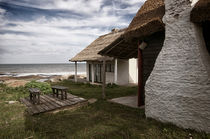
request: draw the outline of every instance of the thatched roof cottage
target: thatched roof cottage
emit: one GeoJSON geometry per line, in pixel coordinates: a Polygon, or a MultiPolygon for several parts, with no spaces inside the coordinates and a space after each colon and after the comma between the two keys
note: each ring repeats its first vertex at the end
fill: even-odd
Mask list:
{"type": "Polygon", "coordinates": [[[157,57],[162,48],[165,36],[164,31],[165,31],[164,24],[162,21],[162,18],[165,12],[165,10],[163,0],[147,0],[137,13],[127,29],[126,29],[124,34],[107,47],[99,52],[99,54],[104,55],[120,58],[137,58],[139,59],[138,64],[138,75],[140,76],[138,79],[139,88],[138,95],[138,104],[139,106],[144,105],[144,88],[146,81],[150,75],[152,71],[157,57]],[[141,44],[146,44],[147,47],[142,51],[141,49],[138,49],[139,45],[142,41],[147,42],[141,44]]]}
{"type": "Polygon", "coordinates": [[[103,60],[106,59],[106,83],[114,83],[120,85],[125,85],[129,83],[137,83],[137,63],[136,59],[115,59],[111,57],[103,56],[99,55],[98,52],[105,48],[118,38],[124,33],[125,29],[114,29],[109,33],[101,36],[94,41],[88,46],[69,61],[76,62],[86,62],[87,81],[92,82],[101,83],[102,81],[102,74],[103,60]]]}
{"type": "Polygon", "coordinates": [[[209,16],[210,0],[193,0],[192,3],[188,0],[147,0],[143,6],[142,6],[125,32],[120,38],[111,44],[105,49],[99,52],[100,54],[119,58],[122,57],[130,58],[138,56],[139,86],[139,105],[145,104],[145,111],[146,117],[150,117],[163,122],[169,122],[185,128],[190,128],[202,131],[210,132],[210,60],[210,47],[209,43],[210,23],[209,16]],[[124,47],[124,43],[129,44],[128,47],[124,47]],[[124,53],[119,54],[118,49],[124,53]]]}

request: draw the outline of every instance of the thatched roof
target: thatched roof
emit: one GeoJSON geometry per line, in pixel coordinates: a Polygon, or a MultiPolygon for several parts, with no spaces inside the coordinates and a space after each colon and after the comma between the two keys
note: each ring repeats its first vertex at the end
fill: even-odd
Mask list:
{"type": "Polygon", "coordinates": [[[126,40],[134,37],[139,38],[145,37],[150,35],[156,32],[163,31],[165,27],[164,28],[164,24],[162,21],[162,17],[163,17],[165,13],[165,9],[164,0],[147,0],[137,13],[136,15],[130,24],[125,33],[126,40]]]}
{"type": "MultiPolygon", "coordinates": [[[[97,53],[105,48],[118,38],[123,34],[125,29],[120,29],[122,30],[114,30],[108,34],[101,36],[98,38],[83,50],[70,60],[70,61],[74,62],[75,61],[100,61],[104,59],[102,58],[105,58],[97,53]]],[[[107,58],[111,60],[113,58],[107,58]]]]}
{"type": "Polygon", "coordinates": [[[210,0],[199,0],[193,8],[191,12],[191,21],[193,22],[200,23],[208,20],[209,22],[210,20],[210,0]]]}
{"type": "MultiPolygon", "coordinates": [[[[130,41],[126,41],[122,36],[117,39],[111,44],[107,47],[99,52],[99,54],[108,56],[117,58],[124,59],[137,58],[138,54],[138,46],[139,42],[134,40],[130,41]]],[[[164,43],[165,33],[164,31],[160,31],[155,33],[145,38],[144,37],[144,41],[148,43],[148,47],[154,47],[149,49],[157,50],[156,49],[156,45],[162,45],[163,41],[164,43]],[[154,42],[154,37],[155,38],[159,38],[159,41],[161,41],[161,44],[160,42],[155,42],[157,44],[150,44],[154,42]]]]}
{"type": "Polygon", "coordinates": [[[138,41],[147,39],[149,37],[154,37],[153,34],[163,34],[165,27],[162,21],[162,17],[163,17],[165,13],[165,9],[164,0],[147,0],[137,13],[136,15],[123,35],[117,39],[107,47],[101,51],[100,50],[99,54],[113,57],[124,58],[126,59],[129,58],[137,57],[138,41]]]}

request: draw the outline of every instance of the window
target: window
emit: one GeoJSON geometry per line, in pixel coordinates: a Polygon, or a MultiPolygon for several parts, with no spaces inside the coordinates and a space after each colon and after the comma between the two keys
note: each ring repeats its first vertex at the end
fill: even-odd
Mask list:
{"type": "Polygon", "coordinates": [[[106,64],[106,72],[114,72],[114,64],[106,64]]]}

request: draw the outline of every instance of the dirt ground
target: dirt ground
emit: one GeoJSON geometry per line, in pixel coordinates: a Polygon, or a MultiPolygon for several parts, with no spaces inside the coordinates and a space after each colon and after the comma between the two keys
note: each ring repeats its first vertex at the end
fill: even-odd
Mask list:
{"type": "MultiPolygon", "coordinates": [[[[16,87],[23,86],[27,83],[33,80],[47,80],[51,82],[57,82],[68,79],[72,79],[75,77],[72,75],[55,75],[48,77],[44,77],[37,75],[30,75],[32,76],[28,76],[14,77],[7,76],[3,77],[0,77],[0,83],[6,84],[7,86],[12,87],[16,87]]],[[[78,78],[85,78],[85,76],[83,75],[79,75],[78,78]]]]}

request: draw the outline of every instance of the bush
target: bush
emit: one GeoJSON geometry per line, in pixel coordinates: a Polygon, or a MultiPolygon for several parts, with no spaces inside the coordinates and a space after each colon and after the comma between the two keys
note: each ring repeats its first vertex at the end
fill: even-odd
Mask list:
{"type": "Polygon", "coordinates": [[[118,87],[118,85],[114,83],[108,83],[107,86],[107,88],[113,88],[118,87]]]}
{"type": "Polygon", "coordinates": [[[28,89],[31,88],[39,88],[42,93],[47,94],[52,92],[52,91],[51,87],[49,83],[43,82],[32,81],[28,83],[24,86],[28,89]]]}

